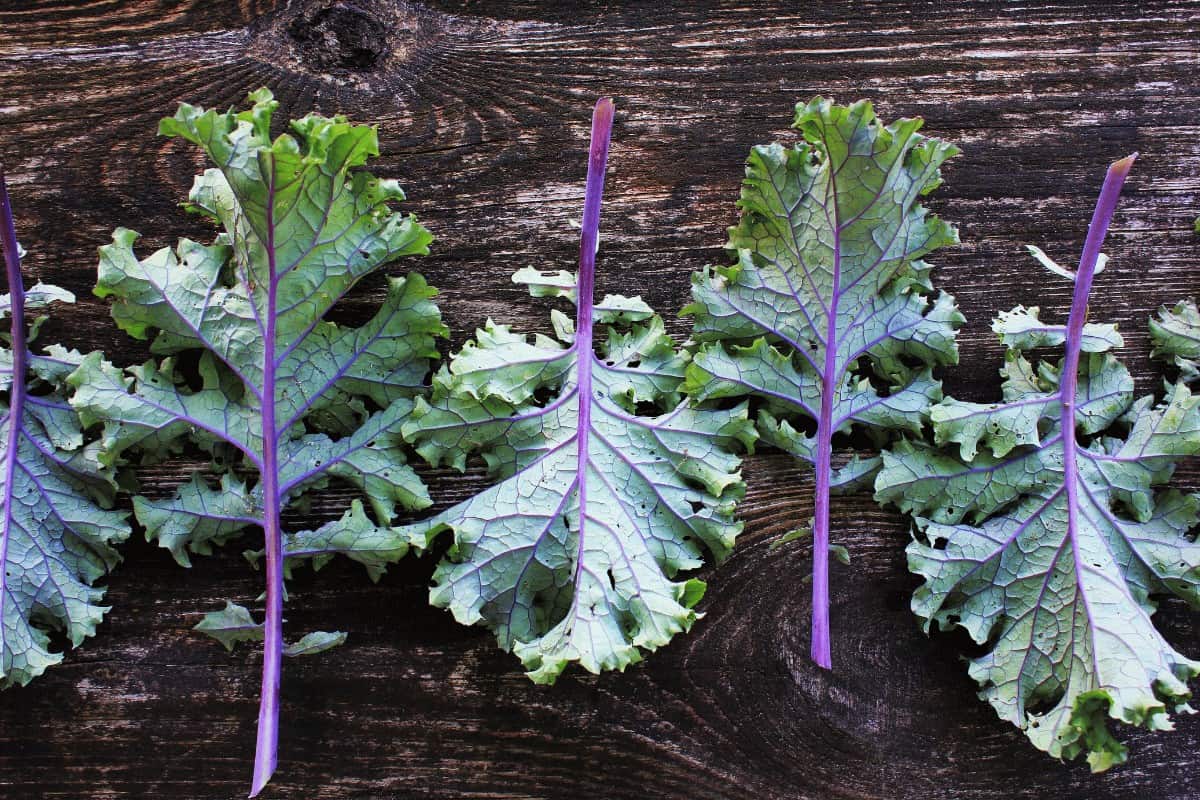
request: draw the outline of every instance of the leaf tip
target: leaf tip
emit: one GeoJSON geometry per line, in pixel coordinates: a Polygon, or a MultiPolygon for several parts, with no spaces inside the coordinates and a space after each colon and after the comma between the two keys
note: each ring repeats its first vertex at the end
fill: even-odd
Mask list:
{"type": "Polygon", "coordinates": [[[1135,151],[1129,155],[1112,163],[1109,168],[1110,174],[1119,175],[1123,177],[1128,174],[1137,158],[1139,157],[1139,153],[1135,151]]]}

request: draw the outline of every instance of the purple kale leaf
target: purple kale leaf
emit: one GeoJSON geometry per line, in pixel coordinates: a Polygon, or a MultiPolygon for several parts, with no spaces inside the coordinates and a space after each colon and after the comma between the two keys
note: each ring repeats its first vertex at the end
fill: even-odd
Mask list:
{"type": "Polygon", "coordinates": [[[1194,300],[1186,300],[1176,303],[1172,308],[1163,307],[1159,310],[1157,318],[1151,318],[1150,323],[1151,334],[1155,344],[1154,354],[1158,357],[1171,360],[1179,370],[1180,377],[1193,386],[1200,382],[1200,310],[1194,300]]]}
{"type": "Polygon", "coordinates": [[[513,279],[529,285],[533,296],[578,298],[575,321],[556,311],[551,315],[556,337],[522,335],[490,322],[436,377],[431,402],[421,401],[405,431],[428,461],[462,467],[471,453],[480,452],[499,483],[428,521],[402,530],[421,548],[444,532],[453,532],[453,544],[435,572],[431,602],[452,612],[459,622],[489,627],[503,649],[515,651],[535,682],[551,683],[571,661],[593,672],[623,668],[692,626],[704,584],[680,574],[702,565],[706,549],[718,560],[728,554],[741,527],[732,516],[744,490],[734,449],[751,445],[756,437],[744,404],[728,410],[690,406],[680,392],[688,357],[666,335],[662,321],[641,299],[611,296],[593,305],[600,205],[614,107],[606,98],[595,107],[577,275],[521,270],[513,279]]]}
{"type": "Polygon", "coordinates": [[[794,124],[804,139],[791,148],[778,144],[752,148],[739,202],[742,214],[726,245],[738,258],[733,266],[708,270],[693,277],[693,302],[684,312],[694,316],[694,337],[703,344],[688,370],[686,389],[696,401],[744,396],[761,398],[756,424],[764,440],[813,465],[815,476],[812,657],[821,667],[830,667],[828,552],[830,493],[864,484],[879,466],[878,458],[855,459],[835,473],[831,463],[835,435],[856,428],[883,442],[896,431],[919,433],[929,405],[941,397],[940,382],[932,376],[933,366],[956,363],[955,328],[963,321],[949,294],[928,298],[930,266],[920,259],[940,247],[957,242],[955,229],[927,212],[918,200],[940,184],[940,164],[958,152],[955,146],[917,134],[922,120],[906,118],[884,127],[866,101],[843,107],[818,98],[797,106],[794,124]]]}
{"type": "MultiPolygon", "coordinates": [[[[197,474],[174,498],[134,500],[139,522],[182,563],[252,526],[264,530],[266,568],[263,683],[252,793],[262,790],[276,766],[284,590],[281,509],[304,493],[338,479],[363,491],[378,526],[388,526],[398,508],[421,509],[430,503],[425,487],[407,464],[400,431],[425,387],[438,336],[445,334],[431,289],[418,274],[389,279],[386,298],[377,313],[358,328],[324,320],[331,307],[363,278],[402,256],[426,253],[432,236],[412,217],[393,212],[391,202],[404,199],[398,184],[355,169],[378,152],[376,129],[314,114],[292,122],[289,131],[272,140],[269,128],[276,103],[265,89],[251,94],[249,111],[220,113],[185,105],[160,125],[160,133],[198,144],[217,166],[197,177],[189,197],[192,209],[218,222],[222,231],[209,246],[184,239],[141,260],[131,250],[137,234],[118,228],[112,245],[102,248],[97,293],[114,298],[113,317],[132,336],[151,339],[151,351],[165,358],[123,371],[91,355],[70,378],[77,391],[72,401],[87,422],[103,422],[104,458],[114,464],[135,452],[150,459],[189,440],[212,451],[222,484],[214,487],[197,474]],[[187,352],[199,353],[197,376],[184,373],[187,352]]],[[[357,501],[347,516],[336,545],[379,573],[381,547],[357,501]]],[[[390,560],[404,551],[389,540],[381,548],[390,560]]]]}
{"type": "Polygon", "coordinates": [[[0,686],[24,685],[64,657],[50,650],[50,631],[62,631],[75,647],[93,633],[108,608],[99,604],[105,591],[94,584],[120,561],[114,546],[129,536],[126,514],[109,510],[116,487],[111,471],[100,463],[94,443],[88,442],[77,415],[67,402],[65,377],[81,362],[81,354],[53,345],[34,353],[25,311],[42,308],[53,302],[72,303],[75,297],[61,288],[39,284],[25,291],[11,205],[3,173],[0,171],[0,240],[5,260],[9,293],[0,297],[0,316],[7,315],[11,324],[5,347],[0,346],[0,389],[7,397],[0,402],[0,498],[3,514],[0,520],[0,686]]]}
{"type": "Polygon", "coordinates": [[[945,398],[930,414],[937,444],[954,444],[952,453],[922,443],[902,442],[884,453],[884,466],[876,478],[876,497],[915,515],[917,536],[907,549],[910,569],[925,579],[911,603],[926,628],[964,628],[986,652],[970,661],[969,672],[1000,717],[1021,728],[1037,747],[1060,759],[1085,754],[1096,772],[1126,760],[1126,748],[1108,731],[1108,718],[1154,730],[1170,729],[1169,712],[1187,711],[1188,680],[1200,673],[1200,663],[1178,653],[1153,626],[1154,596],[1174,594],[1200,607],[1200,544],[1187,534],[1200,519],[1200,497],[1164,488],[1180,458],[1200,452],[1200,401],[1180,381],[1157,406],[1152,396],[1135,399],[1132,376],[1109,351],[1122,344],[1114,326],[1085,323],[1089,293],[1119,192],[1133,161],[1133,156],[1110,166],[1074,279],[1074,294],[1066,326],[1040,323],[1034,310],[1018,309],[997,319],[994,327],[1009,350],[1004,368],[1003,403],[979,404],[945,398]],[[1024,354],[1029,348],[1065,347],[1061,361],[1032,364],[1024,354]]]}

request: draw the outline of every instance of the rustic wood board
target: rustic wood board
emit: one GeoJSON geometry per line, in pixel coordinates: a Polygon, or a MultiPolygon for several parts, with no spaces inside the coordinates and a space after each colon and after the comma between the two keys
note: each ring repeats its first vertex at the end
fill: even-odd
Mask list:
{"type": "MultiPolygon", "coordinates": [[[[685,303],[690,271],[719,260],[748,146],[777,138],[788,140],[791,104],[814,95],[875,100],[881,116],[924,115],[928,130],[964,147],[930,205],[960,227],[963,247],[937,256],[937,282],[955,293],[971,322],[961,335],[963,365],[945,376],[952,394],[977,401],[995,396],[1001,351],[987,327],[991,313],[1025,302],[1065,315],[1070,287],[1030,264],[1019,244],[1036,242],[1066,260],[1078,251],[1105,164],[1136,149],[1141,152],[1106,248],[1114,262],[1096,283],[1094,316],[1120,322],[1140,389],[1155,389],[1163,372],[1150,360],[1145,318],[1155,307],[1193,292],[1200,266],[1200,240],[1190,230],[1200,199],[1200,5],[1191,2],[1000,4],[972,2],[778,4],[658,2],[584,9],[560,2],[355,2],[243,0],[2,0],[0,21],[0,156],[9,172],[29,274],[75,290],[83,300],[48,335],[130,364],[146,355],[110,325],[104,303],[91,297],[96,250],[117,223],[142,231],[147,248],[205,230],[177,208],[201,160],[191,147],[153,136],[156,120],[182,101],[225,107],[265,84],[284,102],[280,116],[333,111],[379,123],[383,153],[375,171],[398,178],[438,242],[419,268],[439,287],[456,346],[485,317],[540,326],[544,313],[507,279],[518,266],[570,267],[575,252],[590,105],[601,92],[614,95],[618,108],[598,288],[640,293],[663,310],[685,303]]],[[[346,647],[286,665],[280,769],[265,798],[531,797],[914,798],[1200,798],[1200,718],[1183,718],[1174,734],[1127,733],[1132,761],[1099,777],[1046,759],[974,697],[954,636],[923,637],[906,606],[915,581],[904,569],[905,524],[861,495],[835,501],[834,532],[853,554],[851,567],[834,566],[834,673],[821,673],[808,660],[807,550],[798,546],[769,551],[769,541],[810,515],[811,481],[790,459],[764,452],[748,460],[747,532],[731,561],[702,575],[711,583],[696,630],[623,675],[566,674],[554,688],[533,687],[483,630],[464,629],[423,602],[433,560],[410,559],[372,586],[355,567],[339,563],[294,585],[288,624],[349,630],[346,647]]],[[[253,601],[261,582],[233,547],[183,573],[160,549],[134,541],[109,587],[113,610],[97,637],[30,687],[6,692],[0,705],[0,796],[11,798],[241,797],[249,784],[260,658],[252,649],[230,655],[188,629],[224,597],[253,601]]],[[[1186,653],[1200,655],[1200,626],[1178,602],[1159,613],[1165,634],[1186,653]]],[[[434,473],[431,487],[441,506],[468,495],[481,479],[434,473]]],[[[143,474],[153,492],[177,484],[195,465],[182,459],[143,474]]],[[[330,493],[294,525],[327,519],[346,505],[347,497],[330,493]]],[[[363,315],[381,295],[376,282],[349,300],[346,318],[363,315]]],[[[1200,489],[1200,469],[1181,473],[1184,486],[1200,489]]]]}

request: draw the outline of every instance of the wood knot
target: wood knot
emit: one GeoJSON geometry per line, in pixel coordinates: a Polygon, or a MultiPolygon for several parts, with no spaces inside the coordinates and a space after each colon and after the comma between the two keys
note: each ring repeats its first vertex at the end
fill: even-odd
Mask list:
{"type": "Polygon", "coordinates": [[[277,71],[309,77],[344,90],[368,91],[374,94],[410,89],[422,76],[435,55],[462,40],[472,38],[485,23],[473,20],[463,20],[406,0],[297,0],[280,6],[275,13],[258,19],[250,28],[247,55],[277,71]]]}
{"type": "Polygon", "coordinates": [[[337,2],[296,17],[288,27],[288,32],[304,61],[321,71],[343,69],[362,72],[370,70],[391,54],[387,25],[370,11],[348,2],[337,2]]]}

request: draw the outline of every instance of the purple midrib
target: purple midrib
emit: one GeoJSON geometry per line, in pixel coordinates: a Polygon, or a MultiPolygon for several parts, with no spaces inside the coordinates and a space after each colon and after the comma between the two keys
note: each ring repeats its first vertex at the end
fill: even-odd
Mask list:
{"type": "Polygon", "coordinates": [[[1071,546],[1078,594],[1083,600],[1088,619],[1093,618],[1083,586],[1083,578],[1080,565],[1078,533],[1079,517],[1077,438],[1075,423],[1075,407],[1083,327],[1086,321],[1087,304],[1101,247],[1113,215],[1123,183],[1137,154],[1113,163],[1109,168],[1090,224],[1078,267],[1066,333],[1065,350],[1059,388],[1064,465],[1063,477],[1066,490],[1068,518],[1068,539],[1071,546]]]}
{"type": "Polygon", "coordinates": [[[587,499],[587,474],[591,425],[593,349],[595,262],[602,197],[613,115],[613,104],[611,98],[601,98],[596,104],[593,116],[583,218],[581,225],[579,272],[577,290],[577,314],[575,343],[577,366],[578,406],[576,476],[579,512],[578,521],[579,529],[574,577],[576,588],[581,574],[584,558],[587,499]]]}
{"type": "Polygon", "coordinates": [[[14,482],[26,395],[26,378],[28,363],[27,343],[24,319],[24,292],[20,261],[11,205],[4,174],[0,168],[0,243],[3,247],[10,298],[12,365],[10,388],[8,440],[5,458],[5,476],[3,496],[4,517],[0,531],[0,619],[3,618],[4,606],[8,593],[7,583],[8,571],[8,548],[13,521],[12,507],[14,482]]]}
{"type": "Polygon", "coordinates": [[[282,649],[282,597],[283,575],[278,458],[278,432],[276,426],[276,308],[278,287],[274,233],[275,165],[272,158],[266,209],[266,248],[269,272],[263,355],[262,427],[263,431],[262,478],[264,503],[263,523],[266,557],[266,606],[264,620],[264,649],[261,694],[251,797],[256,796],[268,782],[276,767],[282,649]]]}
{"type": "Polygon", "coordinates": [[[834,171],[830,166],[829,188],[833,210],[833,271],[826,329],[820,410],[817,422],[817,449],[814,467],[815,474],[813,534],[813,562],[812,621],[810,651],[811,658],[822,668],[831,669],[831,655],[829,609],[829,530],[833,411],[838,373],[837,352],[837,313],[841,290],[840,226],[837,210],[837,192],[834,171]]]}

